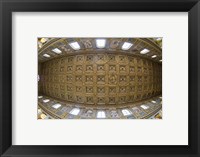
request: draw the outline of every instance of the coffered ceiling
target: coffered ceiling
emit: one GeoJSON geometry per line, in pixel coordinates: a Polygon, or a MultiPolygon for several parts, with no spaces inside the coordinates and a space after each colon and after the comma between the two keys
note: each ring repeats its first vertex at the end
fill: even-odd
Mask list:
{"type": "Polygon", "coordinates": [[[133,106],[139,102],[142,102],[162,94],[162,38],[38,38],[38,60],[39,64],[38,73],[39,74],[38,89],[40,95],[47,96],[60,101],[85,107],[91,106],[99,108],[122,107],[133,106]]]}

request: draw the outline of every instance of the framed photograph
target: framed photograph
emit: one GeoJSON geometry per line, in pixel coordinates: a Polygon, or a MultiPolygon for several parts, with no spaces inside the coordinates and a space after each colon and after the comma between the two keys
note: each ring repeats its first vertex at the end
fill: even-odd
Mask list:
{"type": "Polygon", "coordinates": [[[60,0],[0,0],[0,21],[1,25],[0,48],[1,69],[0,82],[1,95],[0,108],[1,156],[107,156],[163,156],[200,157],[200,137],[199,130],[200,112],[198,87],[199,72],[198,68],[200,59],[198,54],[200,50],[199,44],[200,30],[200,0],[178,0],[174,1],[166,0],[157,1],[151,0],[118,0],[112,1],[94,0],[90,1],[84,0],[80,1],[60,0]]]}
{"type": "Polygon", "coordinates": [[[162,38],[98,38],[44,38],[38,38],[38,114],[38,119],[150,119],[162,119],[162,38]]]}

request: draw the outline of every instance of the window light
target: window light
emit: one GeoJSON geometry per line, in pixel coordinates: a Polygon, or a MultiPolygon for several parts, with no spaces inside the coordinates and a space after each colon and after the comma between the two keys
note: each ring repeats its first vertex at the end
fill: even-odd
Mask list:
{"type": "Polygon", "coordinates": [[[142,49],[144,50],[140,51],[141,54],[145,54],[151,51],[147,49],[142,49]]]}
{"type": "Polygon", "coordinates": [[[76,108],[75,108],[71,110],[70,113],[70,114],[74,115],[78,115],[80,111],[80,109],[76,108]]]}
{"type": "Polygon", "coordinates": [[[38,96],[39,100],[40,99],[44,96],[38,96]]]}
{"type": "Polygon", "coordinates": [[[79,46],[78,42],[73,42],[68,44],[75,50],[79,50],[80,48],[80,44],[79,46]]]}
{"type": "Polygon", "coordinates": [[[156,58],[157,56],[158,55],[153,55],[152,58],[156,58]]]}
{"type": "Polygon", "coordinates": [[[48,117],[44,114],[42,114],[40,115],[41,119],[46,119],[48,117]]]}
{"type": "Polygon", "coordinates": [[[162,40],[162,38],[156,38],[157,42],[158,41],[162,40]]]}
{"type": "Polygon", "coordinates": [[[127,116],[133,114],[127,109],[123,109],[122,112],[124,116],[127,116]]]}
{"type": "Polygon", "coordinates": [[[104,39],[97,39],[96,42],[96,47],[99,48],[104,48],[106,44],[106,40],[104,39]]]}
{"type": "Polygon", "coordinates": [[[146,110],[147,109],[150,107],[146,105],[141,105],[142,108],[146,110]]]}
{"type": "Polygon", "coordinates": [[[60,49],[56,48],[54,49],[52,49],[52,51],[58,54],[61,54],[62,52],[60,49]]]}
{"type": "Polygon", "coordinates": [[[50,101],[49,99],[42,100],[44,101],[42,102],[46,103],[50,101]]]}
{"type": "Polygon", "coordinates": [[[156,103],[156,101],[151,101],[152,103],[156,103]]]}
{"type": "Polygon", "coordinates": [[[41,43],[45,43],[48,39],[49,38],[41,38],[40,41],[41,43]]]}
{"type": "Polygon", "coordinates": [[[56,109],[57,109],[62,106],[61,105],[61,104],[54,104],[52,107],[56,109]]]}
{"type": "Polygon", "coordinates": [[[106,118],[106,115],[104,111],[98,111],[97,114],[97,118],[106,118]]]}
{"type": "Polygon", "coordinates": [[[122,46],[122,50],[126,50],[130,49],[130,48],[133,44],[128,42],[124,42],[124,44],[122,46]]]}
{"type": "Polygon", "coordinates": [[[51,55],[45,54],[42,56],[49,58],[50,56],[51,55]]]}

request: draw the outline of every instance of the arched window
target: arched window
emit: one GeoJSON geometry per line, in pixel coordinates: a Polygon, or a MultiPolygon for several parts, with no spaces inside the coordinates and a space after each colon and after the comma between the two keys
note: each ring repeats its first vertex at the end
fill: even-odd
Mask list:
{"type": "Polygon", "coordinates": [[[80,44],[79,46],[78,42],[73,42],[68,44],[75,50],[79,50],[80,48],[80,44]]]}
{"type": "Polygon", "coordinates": [[[51,56],[48,54],[43,54],[44,57],[49,58],[51,56]]]}
{"type": "Polygon", "coordinates": [[[152,103],[156,103],[156,101],[151,101],[152,103]]]}
{"type": "Polygon", "coordinates": [[[61,104],[54,104],[52,107],[56,109],[57,109],[62,106],[61,105],[61,104]]]}
{"type": "Polygon", "coordinates": [[[140,52],[141,54],[145,54],[151,51],[149,50],[145,48],[146,49],[144,49],[141,51],[140,52]]]}
{"type": "Polygon", "coordinates": [[[146,105],[141,105],[140,107],[146,110],[147,109],[150,107],[146,105]]]}
{"type": "Polygon", "coordinates": [[[42,102],[46,103],[50,101],[49,99],[42,100],[44,101],[42,102]]]}
{"type": "Polygon", "coordinates": [[[127,42],[125,42],[122,46],[122,50],[126,50],[130,49],[130,47],[134,44],[127,42]]]}
{"type": "Polygon", "coordinates": [[[70,113],[70,114],[74,115],[78,115],[80,111],[80,109],[79,108],[75,108],[71,110],[70,113]]]}
{"type": "Polygon", "coordinates": [[[61,54],[62,52],[60,49],[56,48],[51,50],[57,54],[61,54]]]}
{"type": "Polygon", "coordinates": [[[104,111],[98,111],[97,114],[97,118],[106,118],[106,115],[104,111]]]}
{"type": "Polygon", "coordinates": [[[124,116],[127,116],[133,114],[127,109],[123,109],[122,112],[124,116]]]}
{"type": "Polygon", "coordinates": [[[103,111],[98,111],[97,114],[97,118],[106,118],[106,113],[103,111]]]}
{"type": "Polygon", "coordinates": [[[96,39],[96,47],[99,48],[104,48],[106,44],[106,40],[104,39],[96,39]]]}

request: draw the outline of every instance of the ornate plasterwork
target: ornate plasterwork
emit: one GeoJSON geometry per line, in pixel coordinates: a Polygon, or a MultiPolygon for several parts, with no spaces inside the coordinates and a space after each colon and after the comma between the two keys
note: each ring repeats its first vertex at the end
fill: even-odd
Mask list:
{"type": "Polygon", "coordinates": [[[41,66],[40,87],[41,91],[40,92],[44,94],[67,102],[71,102],[86,105],[97,105],[102,106],[106,105],[115,106],[125,104],[132,103],[150,98],[156,95],[161,94],[162,88],[162,65],[147,59],[132,55],[128,54],[118,53],[107,53],[102,51],[100,52],[91,52],[89,53],[72,55],[58,58],[44,62],[41,66]]]}
{"type": "MultiPolygon", "coordinates": [[[[38,49],[38,61],[40,62],[44,62],[48,60],[52,60],[54,58],[59,58],[59,57],[71,55],[79,53],[80,54],[90,53],[92,51],[100,51],[98,52],[104,51],[111,52],[115,51],[130,54],[137,55],[141,57],[149,59],[153,61],[158,62],[163,59],[162,58],[162,49],[156,40],[153,38],[105,38],[106,40],[106,44],[104,48],[100,49],[97,48],[96,43],[96,39],[98,38],[50,38],[50,39],[43,47],[38,49]],[[124,42],[128,42],[133,44],[130,49],[126,50],[122,50],[122,46],[124,42]],[[76,42],[79,44],[80,48],[79,50],[74,50],[69,44],[72,42],[76,42]],[[144,55],[140,54],[140,51],[145,48],[151,51],[149,53],[144,55]],[[52,50],[56,48],[57,48],[62,51],[60,52],[62,53],[57,54],[52,51],[52,50]],[[47,58],[42,55],[47,54],[51,56],[52,57],[47,58]],[[158,56],[155,58],[150,58],[154,55],[158,56]]],[[[158,42],[162,43],[162,39],[158,42]]]]}
{"type": "Polygon", "coordinates": [[[90,106],[79,105],[75,105],[71,103],[67,103],[45,96],[40,96],[40,98],[38,98],[38,104],[40,109],[42,109],[42,112],[49,116],[50,116],[51,119],[99,119],[97,118],[104,119],[147,119],[153,117],[159,110],[161,113],[162,107],[162,98],[157,96],[139,103],[131,104],[128,106],[123,106],[115,107],[105,106],[104,108],[100,108],[100,107],[96,105],[90,106]],[[103,117],[98,117],[98,112],[103,112],[105,116],[103,117]],[[79,110],[78,111],[76,115],[72,114],[73,109],[79,110]],[[55,104],[59,104],[59,108],[54,108],[55,104]],[[50,100],[48,102],[44,102],[44,100],[48,100],[46,99],[50,100]],[[129,112],[129,115],[124,113],[129,112]]]}

